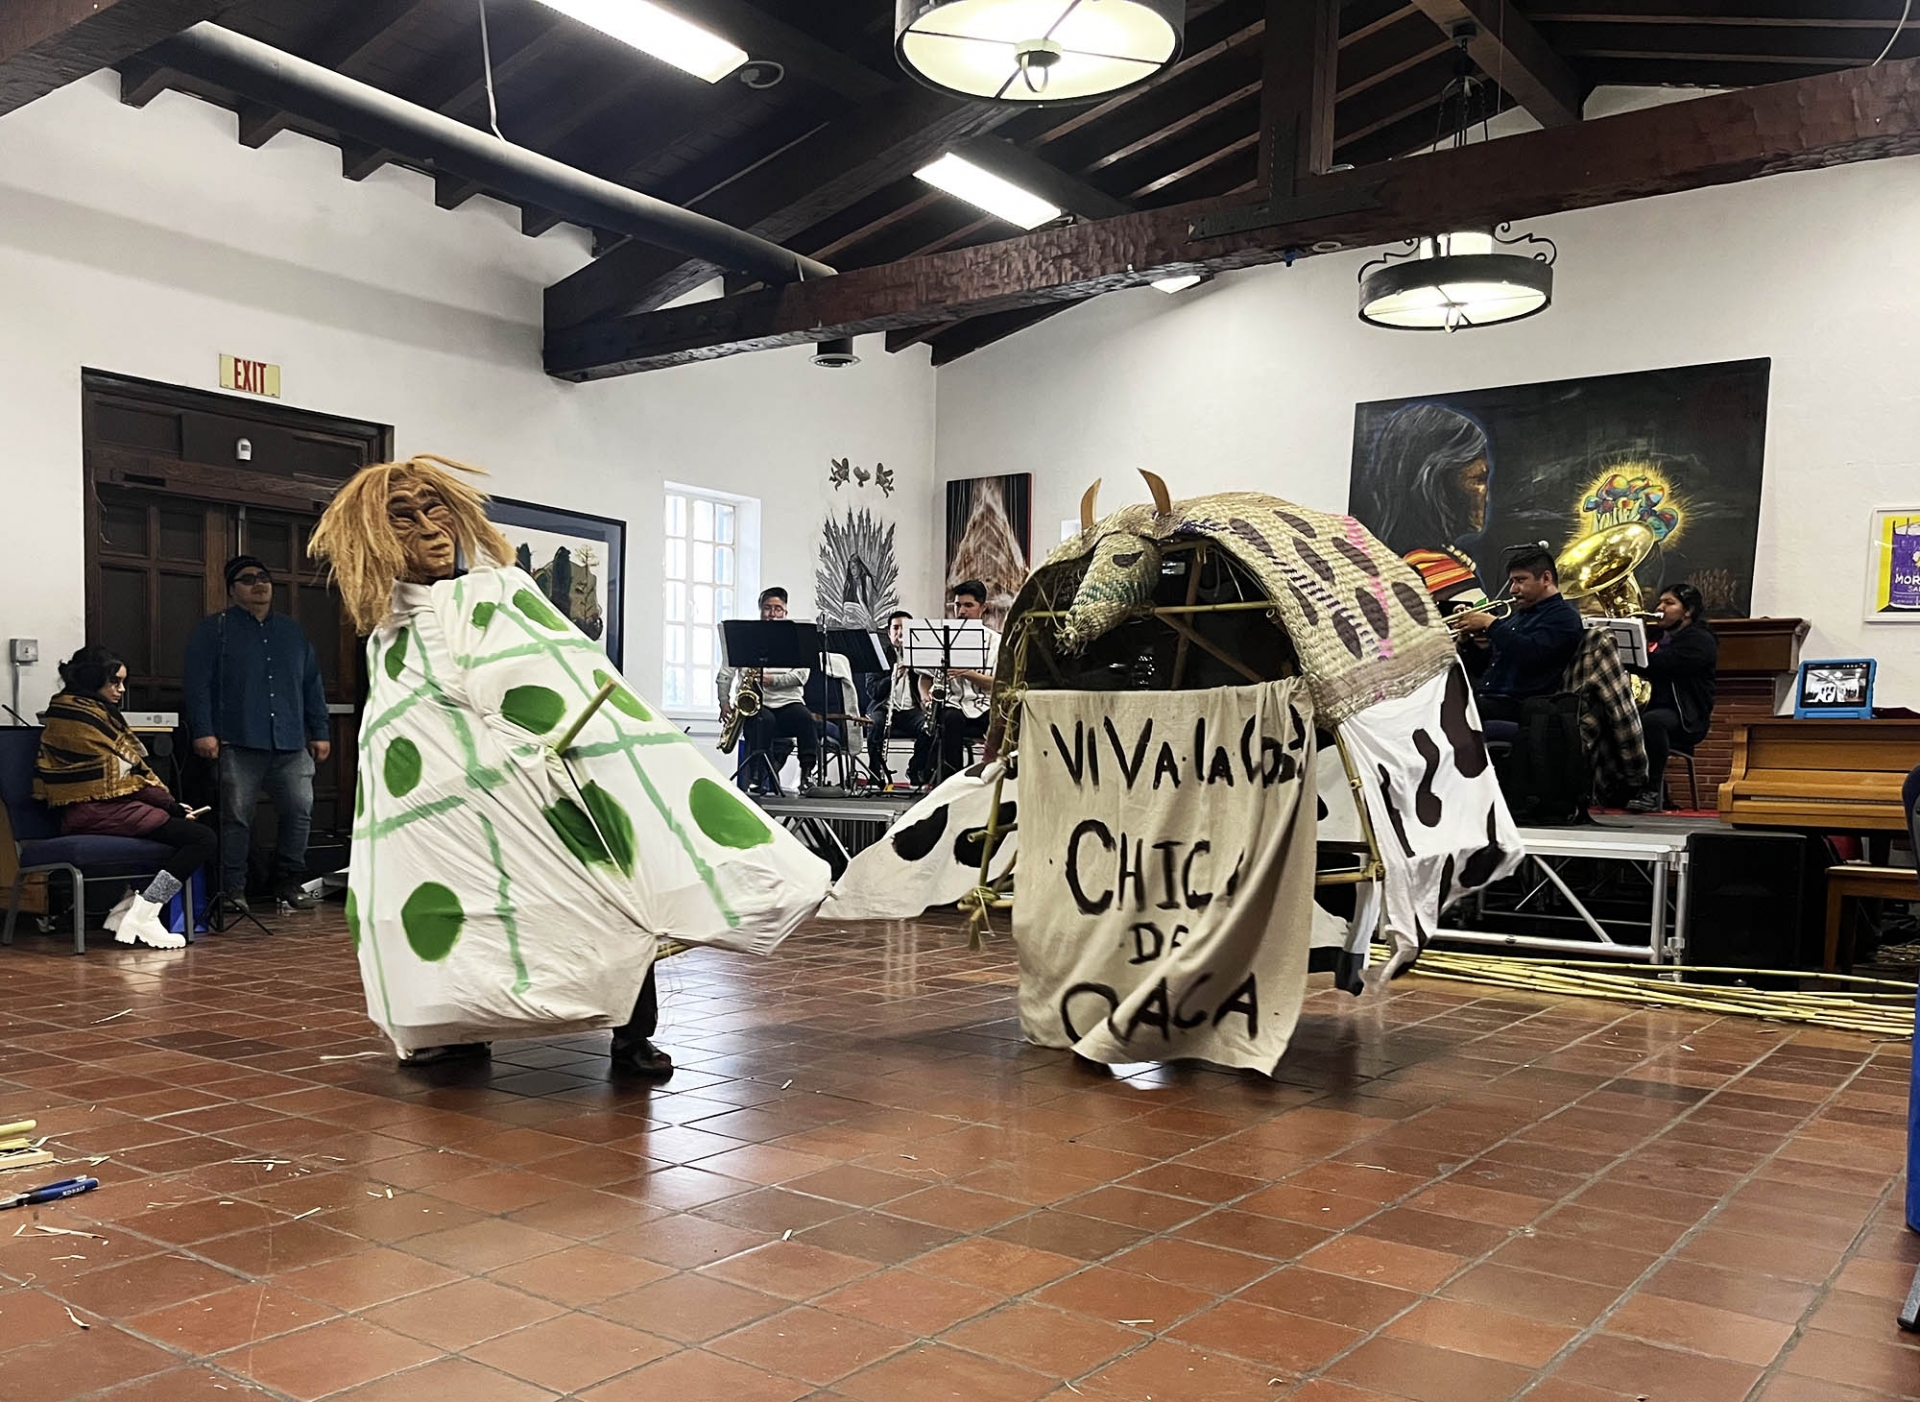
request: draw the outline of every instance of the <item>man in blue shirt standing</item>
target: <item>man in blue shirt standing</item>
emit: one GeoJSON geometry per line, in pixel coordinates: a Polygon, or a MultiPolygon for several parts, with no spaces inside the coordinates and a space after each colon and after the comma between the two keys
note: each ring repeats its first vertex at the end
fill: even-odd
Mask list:
{"type": "Polygon", "coordinates": [[[1488,738],[1506,738],[1517,732],[1518,702],[1528,697],[1555,694],[1563,689],[1563,677],[1581,644],[1585,628],[1577,610],[1559,591],[1555,559],[1545,548],[1535,546],[1516,551],[1508,560],[1509,593],[1513,601],[1513,613],[1497,619],[1486,613],[1465,614],[1456,625],[1459,631],[1491,649],[1491,656],[1476,684],[1488,738]]]}
{"type": "Polygon", "coordinates": [[[222,812],[222,882],[225,901],[238,912],[246,913],[247,866],[252,822],[263,786],[280,818],[275,868],[275,895],[302,909],[315,903],[302,889],[311,821],[315,764],[330,756],[329,719],[317,653],[294,618],[272,612],[273,582],[266,564],[243,554],[225,565],[230,607],[198,624],[189,641],[184,672],[185,706],[195,754],[218,763],[222,812]]]}

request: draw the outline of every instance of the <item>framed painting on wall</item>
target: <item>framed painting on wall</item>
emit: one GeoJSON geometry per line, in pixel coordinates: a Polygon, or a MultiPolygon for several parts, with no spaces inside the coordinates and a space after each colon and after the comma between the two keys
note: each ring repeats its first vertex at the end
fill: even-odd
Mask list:
{"type": "Polygon", "coordinates": [[[1746,616],[1750,610],[1760,509],[1770,361],[1755,359],[1424,395],[1357,405],[1348,511],[1398,554],[1432,562],[1437,572],[1465,563],[1489,594],[1505,585],[1505,554],[1517,546],[1543,541],[1557,556],[1582,538],[1610,531],[1642,553],[1631,578],[1646,606],[1671,584],[1686,581],[1699,588],[1713,617],[1746,616]]]}
{"type": "Polygon", "coordinates": [[[1920,508],[1901,510],[1884,508],[1872,511],[1867,561],[1868,591],[1864,617],[1866,621],[1920,623],[1920,508]]]}
{"type": "Polygon", "coordinates": [[[515,551],[515,563],[533,577],[545,597],[589,638],[599,643],[615,666],[623,666],[624,609],[623,605],[625,521],[502,498],[492,498],[488,505],[488,517],[503,531],[515,551]]]}
{"type": "Polygon", "coordinates": [[[955,586],[974,578],[987,585],[985,620],[995,630],[1002,629],[1013,599],[1028,577],[1032,555],[1031,528],[1032,474],[1022,473],[993,477],[952,480],[947,483],[945,604],[955,586]]]}

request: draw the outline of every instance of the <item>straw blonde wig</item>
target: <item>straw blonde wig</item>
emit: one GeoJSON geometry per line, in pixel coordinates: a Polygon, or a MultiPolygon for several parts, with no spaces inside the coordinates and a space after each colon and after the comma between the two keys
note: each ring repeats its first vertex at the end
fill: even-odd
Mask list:
{"type": "Polygon", "coordinates": [[[486,495],[454,473],[483,476],[483,470],[436,455],[418,455],[406,461],[364,466],[338,491],[313,532],[308,549],[311,557],[328,561],[350,623],[361,636],[379,627],[389,614],[393,584],[407,576],[406,550],[388,515],[388,503],[396,487],[432,487],[453,516],[452,532],[460,552],[470,566],[510,564],[515,556],[507,538],[486,518],[486,495]]]}

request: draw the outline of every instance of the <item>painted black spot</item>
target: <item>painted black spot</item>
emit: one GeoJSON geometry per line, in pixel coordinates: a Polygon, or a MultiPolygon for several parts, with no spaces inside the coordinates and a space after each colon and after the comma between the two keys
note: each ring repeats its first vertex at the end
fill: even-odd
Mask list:
{"type": "MultiPolygon", "coordinates": [[[[954,844],[954,859],[961,867],[978,870],[984,856],[984,837],[985,823],[976,828],[970,826],[957,835],[954,844]]],[[[1016,807],[1015,802],[1007,801],[1000,805],[998,821],[999,827],[1003,830],[1014,823],[1016,807]]]]}
{"type": "Polygon", "coordinates": [[[1387,613],[1380,601],[1367,586],[1361,585],[1355,589],[1355,599],[1361,613],[1377,637],[1384,637],[1388,635],[1390,623],[1387,613]]]}
{"type": "Polygon", "coordinates": [[[1370,577],[1378,577],[1379,569],[1368,553],[1347,539],[1335,536],[1331,540],[1332,547],[1357,568],[1370,577]]]}
{"type": "Polygon", "coordinates": [[[1302,518],[1291,513],[1276,509],[1274,513],[1276,517],[1286,524],[1291,530],[1309,539],[1317,538],[1317,532],[1311,524],[1302,518]]]}
{"type": "Polygon", "coordinates": [[[1317,809],[1317,820],[1323,822],[1329,817],[1329,811],[1324,798],[1316,797],[1317,809]]]}
{"type": "Polygon", "coordinates": [[[1448,853],[1444,859],[1439,881],[1440,898],[1438,908],[1443,914],[1456,898],[1453,889],[1455,870],[1455,859],[1453,853],[1448,853]]]}
{"type": "Polygon", "coordinates": [[[1463,891],[1475,890],[1486,885],[1507,855],[1497,842],[1497,800],[1495,805],[1489,805],[1486,827],[1488,841],[1487,845],[1471,854],[1461,869],[1460,880],[1463,891]]]}
{"type": "Polygon", "coordinates": [[[1288,587],[1296,604],[1308,626],[1317,628],[1319,619],[1317,610],[1306,594],[1289,582],[1288,587]]]}
{"type": "Polygon", "coordinates": [[[1381,765],[1377,770],[1384,804],[1392,827],[1406,856],[1411,859],[1414,855],[1414,850],[1407,837],[1404,821],[1394,798],[1391,775],[1381,765]]]}
{"type": "Polygon", "coordinates": [[[1483,734],[1472,726],[1468,704],[1470,695],[1469,684],[1462,668],[1454,666],[1449,671],[1441,708],[1441,728],[1453,750],[1455,767],[1464,778],[1474,779],[1486,771],[1489,761],[1483,734]]]}
{"type": "Polygon", "coordinates": [[[891,840],[897,855],[904,861],[911,863],[920,861],[931,853],[945,832],[949,821],[950,805],[944,804],[925,817],[895,831],[891,840]]]}
{"type": "Polygon", "coordinates": [[[1231,530],[1266,557],[1277,561],[1278,557],[1276,550],[1257,527],[1242,518],[1234,517],[1228,523],[1231,530]]]}
{"type": "Polygon", "coordinates": [[[1429,598],[1424,592],[1403,581],[1393,581],[1392,591],[1402,606],[1419,626],[1426,626],[1430,620],[1429,598]]]}
{"type": "Polygon", "coordinates": [[[1414,745],[1425,766],[1416,793],[1415,813],[1421,824],[1429,829],[1437,827],[1441,821],[1444,809],[1443,802],[1431,786],[1438,772],[1441,755],[1440,747],[1423,727],[1415,732],[1413,738],[1414,745]]]}
{"type": "Polygon", "coordinates": [[[1355,658],[1362,658],[1364,654],[1364,646],[1358,630],[1344,611],[1337,610],[1332,613],[1331,620],[1332,626],[1343,644],[1355,658]]]}
{"type": "Polygon", "coordinates": [[[1126,553],[1118,553],[1112,556],[1112,563],[1116,566],[1123,569],[1130,569],[1139,562],[1143,556],[1144,551],[1135,551],[1126,553]]]}
{"type": "Polygon", "coordinates": [[[1316,551],[1302,540],[1296,540],[1293,545],[1301,560],[1321,578],[1329,586],[1335,585],[1337,578],[1333,567],[1316,551]]]}

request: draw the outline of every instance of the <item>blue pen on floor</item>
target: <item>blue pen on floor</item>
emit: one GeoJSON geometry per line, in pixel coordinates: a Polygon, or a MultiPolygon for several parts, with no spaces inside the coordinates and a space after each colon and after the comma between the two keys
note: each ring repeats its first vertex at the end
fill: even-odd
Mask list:
{"type": "Polygon", "coordinates": [[[0,1210],[55,1201],[87,1192],[99,1187],[99,1179],[82,1176],[18,1193],[0,1197],[0,1210]]]}

